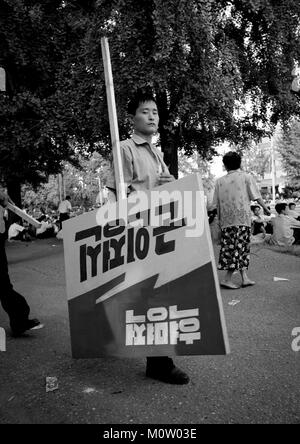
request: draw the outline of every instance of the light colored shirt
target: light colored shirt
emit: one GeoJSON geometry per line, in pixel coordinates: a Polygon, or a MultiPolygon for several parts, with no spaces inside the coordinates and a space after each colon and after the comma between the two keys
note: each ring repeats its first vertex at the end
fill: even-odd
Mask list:
{"type": "MultiPolygon", "coordinates": [[[[132,138],[120,142],[124,177],[124,181],[127,187],[127,195],[135,191],[148,190],[158,186],[158,178],[161,172],[169,173],[168,168],[164,162],[162,153],[152,144],[149,143],[139,136],[135,134],[133,134],[132,138]]],[[[107,181],[106,186],[109,188],[116,189],[115,176],[112,167],[111,174],[107,181]]]]}
{"type": "Polygon", "coordinates": [[[40,222],[40,227],[36,229],[36,234],[41,234],[47,231],[48,229],[52,228],[52,224],[48,224],[50,223],[44,221],[40,222]]]}
{"type": "Polygon", "coordinates": [[[252,222],[263,223],[265,226],[266,224],[267,223],[265,218],[264,215],[258,215],[260,216],[253,215],[251,216],[251,220],[252,222]]]}
{"type": "Polygon", "coordinates": [[[289,214],[286,217],[288,218],[290,222],[291,228],[298,228],[300,225],[300,221],[299,221],[293,217],[289,214]]]}
{"type": "Polygon", "coordinates": [[[10,225],[8,232],[8,238],[10,239],[15,237],[21,232],[25,229],[24,227],[16,223],[14,223],[10,225]]]}
{"type": "Polygon", "coordinates": [[[294,219],[292,220],[288,215],[280,214],[272,220],[273,229],[273,233],[270,239],[270,243],[281,246],[289,246],[293,244],[295,240],[292,227],[300,227],[300,222],[294,219]]]}
{"type": "Polygon", "coordinates": [[[251,227],[251,202],[261,198],[261,195],[255,182],[251,175],[238,169],[238,170],[229,171],[226,175],[216,180],[216,182],[213,200],[212,207],[217,209],[221,228],[224,228],[232,226],[246,226],[251,227]]]}
{"type": "Polygon", "coordinates": [[[296,219],[299,217],[300,217],[300,213],[299,213],[295,210],[290,210],[289,208],[288,212],[288,216],[290,216],[296,219]]]}
{"type": "Polygon", "coordinates": [[[60,202],[58,209],[59,213],[68,213],[71,209],[72,211],[72,208],[71,203],[67,200],[62,200],[64,201],[60,202]]]}

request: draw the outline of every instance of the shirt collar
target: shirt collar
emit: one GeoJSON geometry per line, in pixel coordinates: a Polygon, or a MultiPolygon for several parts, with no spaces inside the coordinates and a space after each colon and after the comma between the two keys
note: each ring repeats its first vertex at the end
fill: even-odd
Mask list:
{"type": "Polygon", "coordinates": [[[231,170],[227,172],[227,174],[231,174],[242,171],[239,169],[235,169],[237,170],[231,170]]]}
{"type": "Polygon", "coordinates": [[[132,138],[132,140],[136,143],[134,144],[141,145],[146,144],[151,146],[152,147],[153,145],[148,143],[146,140],[134,133],[131,138],[132,138]]]}

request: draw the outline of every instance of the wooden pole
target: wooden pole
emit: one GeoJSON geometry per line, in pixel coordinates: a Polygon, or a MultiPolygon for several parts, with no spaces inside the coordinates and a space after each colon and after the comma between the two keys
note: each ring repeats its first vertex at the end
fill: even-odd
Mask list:
{"type": "Polygon", "coordinates": [[[104,67],[106,90],[108,106],[110,129],[112,146],[114,170],[115,174],[117,199],[125,199],[127,196],[125,187],[123,170],[121,152],[120,147],[118,125],[114,90],[110,56],[108,40],[105,36],[101,40],[102,55],[104,67]]]}
{"type": "Polygon", "coordinates": [[[58,185],[59,201],[61,202],[63,200],[62,185],[62,177],[60,173],[57,175],[58,185]]]}
{"type": "Polygon", "coordinates": [[[38,228],[41,226],[41,223],[39,222],[34,218],[30,216],[25,212],[18,207],[9,202],[8,203],[6,208],[16,214],[24,220],[28,222],[30,224],[38,228]]]}

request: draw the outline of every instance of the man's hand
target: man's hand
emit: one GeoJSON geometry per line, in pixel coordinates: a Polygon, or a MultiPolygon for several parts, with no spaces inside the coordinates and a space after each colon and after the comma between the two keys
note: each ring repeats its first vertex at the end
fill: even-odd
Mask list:
{"type": "Polygon", "coordinates": [[[167,183],[171,182],[175,180],[174,176],[167,173],[161,173],[159,176],[158,180],[158,184],[159,186],[164,184],[167,183]]]}

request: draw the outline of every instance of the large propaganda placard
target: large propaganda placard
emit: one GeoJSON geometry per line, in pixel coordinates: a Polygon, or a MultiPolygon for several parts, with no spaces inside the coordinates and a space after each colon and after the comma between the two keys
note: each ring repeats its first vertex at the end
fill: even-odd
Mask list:
{"type": "Polygon", "coordinates": [[[66,278],[72,349],[73,358],[91,358],[105,356],[127,357],[185,355],[215,355],[228,353],[229,349],[221,299],[200,175],[191,175],[148,192],[134,193],[125,199],[64,222],[63,227],[66,278]]]}

